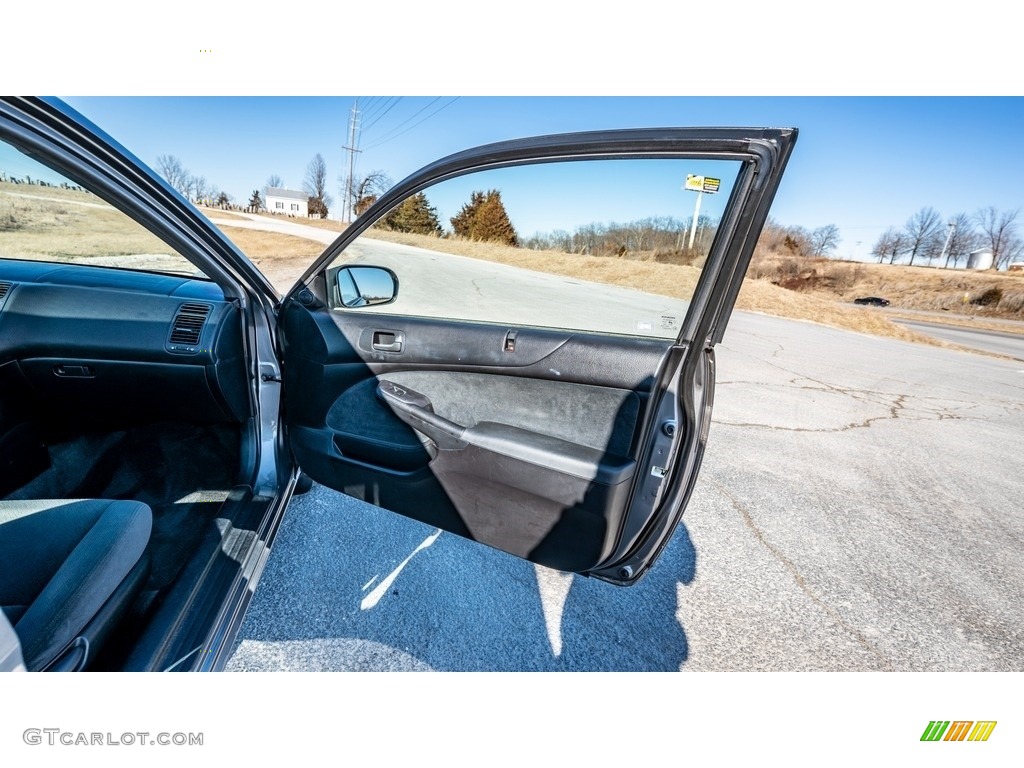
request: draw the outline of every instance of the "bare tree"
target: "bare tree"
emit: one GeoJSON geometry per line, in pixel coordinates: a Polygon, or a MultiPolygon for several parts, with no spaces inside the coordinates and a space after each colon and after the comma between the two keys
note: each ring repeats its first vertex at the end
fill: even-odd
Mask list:
{"type": "Polygon", "coordinates": [[[890,264],[894,263],[895,259],[903,254],[906,249],[906,235],[900,230],[890,226],[880,237],[873,247],[871,253],[879,258],[879,263],[882,263],[884,259],[888,257],[890,264]]]}
{"type": "Polygon", "coordinates": [[[649,220],[635,220],[624,225],[626,236],[626,247],[628,251],[635,252],[644,251],[650,249],[650,244],[651,226],[649,220]]]}
{"type": "Polygon", "coordinates": [[[326,193],[327,175],[326,164],[321,154],[317,153],[308,165],[303,184],[304,191],[309,195],[309,214],[326,218],[330,206],[334,200],[326,193]]]}
{"type": "Polygon", "coordinates": [[[189,188],[192,200],[199,202],[204,200],[209,197],[211,188],[205,177],[201,176],[189,176],[189,188]]]}
{"type": "Polygon", "coordinates": [[[810,241],[812,253],[816,258],[827,256],[836,249],[841,239],[839,235],[839,229],[835,224],[830,224],[814,229],[810,235],[810,241]]]}
{"type": "MultiPolygon", "coordinates": [[[[352,214],[358,216],[367,210],[378,198],[382,194],[394,184],[392,180],[383,170],[374,170],[363,176],[353,178],[349,198],[352,202],[352,214]]],[[[338,178],[343,190],[347,178],[343,176],[338,178]]]]}
{"type": "Polygon", "coordinates": [[[993,259],[993,266],[998,269],[1007,265],[1013,256],[1010,246],[1017,240],[1017,218],[1019,214],[1019,209],[999,212],[993,205],[978,211],[974,218],[981,231],[984,245],[992,249],[993,259]]]}
{"type": "Polygon", "coordinates": [[[177,191],[184,196],[188,196],[191,175],[178,158],[172,155],[160,155],[156,161],[156,169],[165,180],[177,191]]]}
{"type": "Polygon", "coordinates": [[[1003,249],[1003,262],[1008,268],[1010,264],[1018,262],[1024,261],[1024,238],[1014,234],[1006,240],[1003,249]]]}
{"type": "Polygon", "coordinates": [[[280,176],[276,174],[271,174],[268,178],[264,187],[264,194],[268,188],[283,188],[283,181],[280,176]]]}
{"type": "Polygon", "coordinates": [[[908,241],[907,250],[910,256],[909,264],[913,265],[916,257],[921,256],[932,260],[939,254],[942,244],[942,222],[940,214],[934,209],[930,207],[924,207],[912,216],[905,225],[905,233],[908,241]]]}

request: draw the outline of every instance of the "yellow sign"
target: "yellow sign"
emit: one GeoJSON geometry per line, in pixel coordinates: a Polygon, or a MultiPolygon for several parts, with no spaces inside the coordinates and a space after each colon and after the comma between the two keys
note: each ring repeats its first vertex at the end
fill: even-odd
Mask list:
{"type": "Polygon", "coordinates": [[[688,174],[684,188],[686,190],[714,194],[719,192],[721,180],[717,178],[688,174]]]}

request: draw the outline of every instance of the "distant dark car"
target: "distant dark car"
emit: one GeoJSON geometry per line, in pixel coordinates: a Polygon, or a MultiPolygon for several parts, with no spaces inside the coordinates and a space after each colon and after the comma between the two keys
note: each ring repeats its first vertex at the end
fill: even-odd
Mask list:
{"type": "Polygon", "coordinates": [[[871,296],[872,297],[861,297],[854,300],[854,303],[859,305],[880,306],[890,306],[890,301],[883,298],[871,296]]]}

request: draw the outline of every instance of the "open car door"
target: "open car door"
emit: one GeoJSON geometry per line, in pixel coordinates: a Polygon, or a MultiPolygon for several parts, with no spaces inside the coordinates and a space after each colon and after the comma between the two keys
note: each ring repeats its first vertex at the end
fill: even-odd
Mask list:
{"type": "Polygon", "coordinates": [[[754,247],[796,139],[796,129],[655,129],[560,135],[495,144],[447,157],[401,182],[367,210],[304,275],[282,303],[280,318],[287,431],[295,458],[309,477],[333,489],[549,567],[630,585],[642,576],[664,548],[681,517],[697,476],[710,423],[715,378],[714,345],[720,341],[754,247]]]}

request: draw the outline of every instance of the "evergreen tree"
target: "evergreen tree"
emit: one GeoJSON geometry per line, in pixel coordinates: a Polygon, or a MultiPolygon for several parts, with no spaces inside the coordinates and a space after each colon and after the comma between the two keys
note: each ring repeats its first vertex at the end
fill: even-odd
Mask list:
{"type": "Polygon", "coordinates": [[[451,221],[454,232],[457,236],[472,240],[496,242],[518,247],[518,235],[509,218],[498,190],[491,190],[486,192],[476,191],[472,193],[470,200],[451,221]]]}
{"type": "Polygon", "coordinates": [[[248,204],[249,211],[250,210],[257,213],[265,207],[259,190],[257,189],[253,191],[253,192],[248,204]]]}
{"type": "Polygon", "coordinates": [[[470,201],[464,205],[458,214],[450,219],[453,229],[454,234],[458,237],[469,239],[473,239],[473,227],[476,215],[484,200],[484,192],[474,191],[471,195],[470,201]]]}
{"type": "Polygon", "coordinates": [[[479,208],[475,216],[474,238],[483,241],[496,242],[511,246],[518,246],[518,235],[509,218],[501,199],[500,192],[493,190],[486,195],[483,203],[479,208]]]}
{"type": "Polygon", "coordinates": [[[383,220],[384,227],[393,231],[432,235],[439,235],[443,234],[437,215],[436,208],[432,207],[424,193],[419,193],[406,199],[396,208],[391,211],[383,220]]]}

